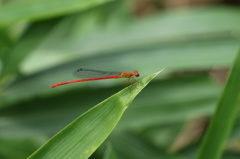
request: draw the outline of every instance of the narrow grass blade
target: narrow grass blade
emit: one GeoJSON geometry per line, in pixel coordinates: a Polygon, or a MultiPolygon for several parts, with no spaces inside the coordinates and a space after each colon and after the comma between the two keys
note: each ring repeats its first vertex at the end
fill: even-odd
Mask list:
{"type": "Polygon", "coordinates": [[[239,82],[240,80],[240,52],[239,52],[231,72],[227,83],[218,104],[218,106],[214,116],[213,117],[207,132],[201,145],[197,159],[220,159],[227,139],[230,133],[232,128],[239,108],[240,86],[239,82]]]}
{"type": "Polygon", "coordinates": [[[120,119],[124,112],[128,106],[136,96],[155,76],[161,72],[161,71],[153,74],[146,77],[140,81],[126,88],[102,102],[97,105],[82,115],[65,128],[52,138],[44,145],[29,157],[29,159],[40,158],[58,159],[59,158],[68,158],[75,159],[73,158],[83,159],[87,158],[96,150],[112,131],[120,119]]]}

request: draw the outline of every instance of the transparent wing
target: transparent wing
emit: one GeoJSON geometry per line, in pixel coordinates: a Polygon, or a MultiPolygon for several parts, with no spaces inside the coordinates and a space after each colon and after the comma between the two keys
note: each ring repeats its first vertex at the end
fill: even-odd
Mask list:
{"type": "Polygon", "coordinates": [[[103,71],[88,69],[80,68],[78,69],[73,72],[73,76],[79,79],[95,78],[102,77],[113,76],[117,76],[121,74],[121,72],[111,71],[103,71]]]}

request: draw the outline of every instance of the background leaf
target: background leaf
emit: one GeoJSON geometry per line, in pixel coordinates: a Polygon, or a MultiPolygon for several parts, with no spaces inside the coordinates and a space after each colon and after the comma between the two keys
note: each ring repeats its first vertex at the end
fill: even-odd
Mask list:
{"type": "Polygon", "coordinates": [[[20,1],[3,5],[0,9],[0,27],[5,26],[17,21],[21,21],[43,19],[66,14],[69,13],[75,12],[80,10],[84,10],[109,1],[109,0],[100,1],[96,0],[87,1],[85,0],[78,1],[74,0],[67,1],[63,0],[53,0],[49,1],[43,0],[23,0],[25,1],[20,1]]]}
{"type": "Polygon", "coordinates": [[[199,154],[198,158],[201,159],[217,159],[221,157],[224,146],[233,126],[235,118],[236,118],[238,110],[239,110],[240,88],[239,82],[240,76],[240,52],[239,52],[230,74],[229,78],[222,95],[219,101],[218,106],[211,122],[208,130],[204,139],[200,151],[199,149],[199,154]],[[217,132],[221,131],[221,133],[217,132]]]}

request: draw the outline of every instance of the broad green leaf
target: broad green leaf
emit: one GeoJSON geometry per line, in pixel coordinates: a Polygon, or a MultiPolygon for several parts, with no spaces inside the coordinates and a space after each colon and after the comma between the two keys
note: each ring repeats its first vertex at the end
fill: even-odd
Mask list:
{"type": "MultiPolygon", "coordinates": [[[[124,61],[127,66],[135,66],[139,63],[152,64],[163,63],[163,66],[174,67],[184,67],[178,63],[185,59],[189,63],[183,62],[189,67],[188,63],[195,66],[206,66],[208,64],[216,65],[218,62],[217,58],[224,54],[224,60],[220,63],[232,63],[228,60],[234,57],[236,51],[239,45],[239,37],[236,32],[240,27],[240,23],[239,18],[240,14],[240,10],[232,8],[206,8],[165,12],[160,12],[159,14],[136,20],[130,20],[122,24],[111,28],[113,19],[118,19],[123,20],[114,12],[109,17],[108,13],[113,11],[107,6],[103,6],[95,10],[86,12],[74,17],[66,17],[60,25],[48,37],[44,43],[29,56],[20,68],[25,73],[30,73],[45,69],[66,62],[78,59],[87,58],[97,55],[109,55],[116,54],[118,61],[109,61],[111,65],[112,62],[117,69],[124,61]],[[203,60],[188,60],[186,57],[196,56],[201,55],[203,60]],[[171,63],[165,59],[151,57],[158,57],[159,55],[171,59],[171,63]],[[82,31],[87,25],[92,30],[82,31]],[[138,57],[137,63],[131,62],[138,57]],[[107,19],[104,24],[102,18],[107,19]],[[125,60],[126,53],[129,60],[125,60]],[[56,58],[50,58],[46,60],[46,56],[56,58]],[[107,12],[102,12],[104,8],[107,12]],[[70,27],[70,31],[66,32],[70,27]],[[234,51],[234,54],[229,53],[234,51]],[[95,15],[94,17],[89,15],[95,15]],[[182,54],[187,54],[186,56],[182,54]],[[175,58],[175,56],[180,56],[175,58]]],[[[124,15],[126,11],[122,11],[121,14],[124,15]]],[[[106,63],[100,59],[100,63],[106,63]]],[[[115,9],[120,9],[113,6],[115,9]]],[[[89,61],[84,60],[89,64],[89,61]]]]}
{"type": "Polygon", "coordinates": [[[140,81],[126,88],[102,102],[97,105],[82,115],[65,128],[52,138],[44,145],[29,157],[29,159],[40,158],[52,158],[50,159],[59,158],[79,158],[83,159],[87,158],[96,150],[112,131],[120,119],[122,115],[128,106],[140,91],[158,74],[163,70],[146,77],[140,81]]]}
{"type": "Polygon", "coordinates": [[[216,110],[206,134],[203,139],[202,144],[199,150],[198,159],[219,159],[223,153],[223,150],[227,140],[231,131],[239,109],[240,103],[240,86],[239,82],[240,76],[240,52],[239,52],[236,59],[231,72],[228,80],[224,90],[220,99],[216,110]]]}
{"type": "Polygon", "coordinates": [[[15,22],[24,21],[30,21],[48,18],[58,16],[88,9],[99,5],[102,4],[112,1],[113,0],[49,0],[26,0],[22,1],[19,1],[14,3],[10,3],[2,6],[0,8],[0,27],[9,25],[10,24],[15,22]]]}

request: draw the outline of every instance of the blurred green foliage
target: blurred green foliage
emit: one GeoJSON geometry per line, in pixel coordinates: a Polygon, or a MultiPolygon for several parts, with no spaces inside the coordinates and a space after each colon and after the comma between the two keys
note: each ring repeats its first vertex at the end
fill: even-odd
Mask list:
{"type": "MultiPolygon", "coordinates": [[[[240,11],[239,6],[234,7],[226,6],[213,6],[176,9],[161,9],[143,16],[137,17],[133,12],[133,5],[132,1],[88,0],[20,0],[3,1],[0,8],[0,158],[7,159],[26,158],[56,133],[93,106],[115,93],[124,87],[122,80],[108,80],[73,84],[50,89],[51,84],[72,79],[71,72],[80,67],[112,71],[132,71],[136,69],[140,72],[140,78],[166,67],[168,68],[145,88],[126,111],[116,128],[106,141],[90,158],[94,159],[103,158],[133,159],[160,158],[167,158],[186,159],[195,158],[209,119],[215,111],[223,86],[224,70],[231,68],[240,46],[240,11]]],[[[240,154],[240,118],[239,113],[228,141],[224,146],[225,150],[223,155],[223,159],[238,159],[240,154]]]]}

